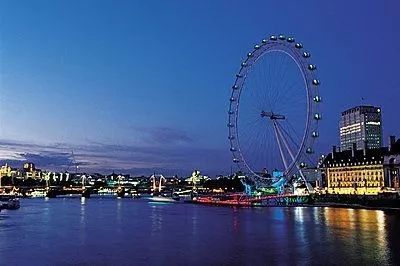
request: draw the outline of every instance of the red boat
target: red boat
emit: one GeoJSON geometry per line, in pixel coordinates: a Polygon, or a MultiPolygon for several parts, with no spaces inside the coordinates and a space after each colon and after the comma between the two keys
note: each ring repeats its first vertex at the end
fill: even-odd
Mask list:
{"type": "Polygon", "coordinates": [[[283,194],[279,195],[257,196],[249,196],[245,194],[230,194],[226,195],[222,195],[202,196],[196,198],[192,200],[193,203],[209,205],[226,206],[246,207],[259,206],[298,206],[311,203],[311,197],[308,195],[303,195],[283,194]]]}

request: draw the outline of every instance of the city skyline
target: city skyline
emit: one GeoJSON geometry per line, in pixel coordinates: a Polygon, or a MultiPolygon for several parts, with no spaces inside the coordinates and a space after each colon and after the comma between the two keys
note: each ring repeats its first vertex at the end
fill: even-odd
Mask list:
{"type": "Polygon", "coordinates": [[[282,33],[296,37],[311,50],[320,73],[323,118],[317,150],[322,153],[330,152],[331,146],[339,144],[338,123],[341,112],[353,106],[370,104],[382,107],[383,144],[389,135],[400,135],[396,122],[397,110],[393,99],[400,96],[400,80],[396,75],[396,64],[400,59],[400,50],[396,45],[400,38],[396,33],[396,2],[361,4],[343,2],[327,3],[311,2],[289,5],[259,2],[260,8],[237,2],[202,3],[156,2],[149,4],[118,2],[55,3],[48,1],[27,2],[23,5],[5,1],[0,4],[0,19],[3,26],[0,31],[0,159],[15,163],[26,160],[35,162],[39,167],[64,169],[70,162],[73,150],[75,160],[83,169],[106,172],[114,170],[139,174],[157,171],[174,174],[186,174],[197,168],[210,175],[229,173],[233,164],[228,144],[226,127],[229,91],[241,61],[253,45],[268,35],[282,33]]]}

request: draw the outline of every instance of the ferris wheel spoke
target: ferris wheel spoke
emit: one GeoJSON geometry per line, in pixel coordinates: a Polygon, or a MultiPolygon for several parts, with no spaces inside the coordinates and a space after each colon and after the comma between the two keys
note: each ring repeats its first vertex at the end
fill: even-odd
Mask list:
{"type": "Polygon", "coordinates": [[[284,151],[283,151],[281,142],[277,127],[276,123],[274,122],[276,121],[273,122],[275,134],[277,145],[278,143],[279,150],[283,163],[285,167],[286,170],[288,168],[288,164],[286,159],[284,155],[284,151]]]}
{"type": "Polygon", "coordinates": [[[267,126],[264,127],[266,128],[262,131],[261,142],[260,140],[261,157],[260,155],[261,164],[263,167],[263,168],[267,169],[268,167],[268,163],[266,159],[266,158],[268,154],[268,148],[267,150],[268,144],[268,140],[267,142],[268,137],[267,126]]]}
{"type": "MultiPolygon", "coordinates": [[[[281,130],[280,132],[279,126],[277,126],[277,130],[278,134],[280,134],[283,143],[285,147],[289,153],[292,159],[292,162],[297,169],[299,173],[305,182],[307,182],[303,173],[300,167],[296,162],[296,159],[288,144],[286,140],[283,136],[281,130]]],[[[287,168],[286,167],[286,171],[288,171],[291,169],[287,168]]]]}
{"type": "Polygon", "coordinates": [[[266,92],[268,99],[270,109],[271,107],[272,109],[272,100],[273,98],[271,97],[272,87],[272,83],[273,79],[271,78],[272,72],[271,68],[271,64],[268,64],[268,76],[264,78],[269,82],[266,85],[266,92]]]}
{"type": "Polygon", "coordinates": [[[250,149],[250,151],[256,147],[257,143],[257,138],[258,136],[256,131],[256,127],[252,127],[246,131],[249,133],[245,134],[241,134],[243,135],[241,137],[243,141],[242,142],[243,145],[241,145],[244,152],[245,150],[246,154],[250,149]]]}
{"type": "MultiPolygon", "coordinates": [[[[275,103],[276,102],[284,102],[288,104],[290,104],[290,102],[296,100],[297,98],[295,93],[292,93],[293,88],[296,88],[298,85],[298,83],[294,82],[289,86],[288,87],[285,83],[285,88],[280,89],[275,96],[274,99],[276,99],[275,103]],[[289,102],[287,102],[288,100],[289,102]]],[[[296,91],[298,91],[297,89],[296,91]]]]}
{"type": "MultiPolygon", "coordinates": [[[[297,85],[297,82],[289,83],[289,79],[285,81],[284,82],[283,84],[282,82],[282,86],[278,92],[278,95],[276,95],[276,99],[279,101],[283,99],[281,98],[288,98],[293,99],[293,97],[287,97],[289,96],[287,95],[291,95],[291,90],[291,89],[297,85]]],[[[293,96],[293,93],[292,95],[293,96]]]]}
{"type": "MultiPolygon", "coordinates": [[[[265,126],[253,124],[248,127],[241,136],[243,140],[242,145],[242,149],[244,154],[250,154],[252,150],[253,153],[258,155],[257,157],[251,156],[251,158],[248,158],[248,163],[259,166],[261,166],[256,168],[261,170],[261,169],[266,166],[265,159],[267,155],[267,149],[265,148],[268,136],[267,134],[268,126],[264,120],[260,122],[264,122],[265,126]],[[264,130],[264,126],[265,128],[267,130],[264,130]]],[[[245,123],[248,124],[250,123],[245,123]]]]}
{"type": "Polygon", "coordinates": [[[301,143],[301,137],[298,133],[294,127],[290,122],[289,119],[285,119],[287,120],[285,121],[288,129],[287,131],[289,136],[290,135],[293,136],[293,140],[294,138],[296,143],[301,143]],[[291,134],[289,134],[289,131],[291,131],[291,134]]]}
{"type": "Polygon", "coordinates": [[[278,84],[276,85],[279,90],[277,90],[278,95],[276,97],[278,98],[284,91],[284,86],[281,86],[289,79],[286,79],[286,74],[288,70],[288,67],[286,67],[286,63],[287,59],[285,58],[288,56],[283,56],[282,54],[281,59],[279,64],[280,66],[279,71],[277,74],[276,81],[277,79],[278,84]]]}
{"type": "MultiPolygon", "coordinates": [[[[289,147],[289,145],[287,142],[285,137],[283,137],[282,131],[284,132],[289,139],[296,145],[296,149],[300,150],[300,148],[298,144],[292,139],[289,133],[285,131],[281,125],[277,127],[279,128],[277,129],[283,129],[277,131],[280,132],[282,136],[283,141],[285,146],[289,152],[292,158],[293,162],[296,162],[296,157],[295,159],[294,155],[289,147]]],[[[296,168],[298,172],[305,182],[307,182],[301,168],[298,163],[293,164],[296,168]]],[[[302,160],[304,158],[307,158],[306,154],[305,156],[301,156],[302,160]]]]}
{"type": "Polygon", "coordinates": [[[256,167],[254,167],[258,165],[258,159],[260,158],[252,156],[252,153],[254,153],[258,155],[260,155],[259,144],[258,138],[259,139],[258,137],[254,139],[256,140],[247,143],[248,145],[244,148],[246,148],[243,152],[244,155],[246,155],[246,159],[247,163],[253,167],[253,169],[256,169],[256,167]]]}
{"type": "Polygon", "coordinates": [[[280,125],[277,121],[277,129],[279,134],[282,139],[283,142],[293,161],[295,161],[295,156],[290,147],[286,139],[288,139],[287,138],[291,139],[291,140],[294,144],[296,148],[300,148],[299,147],[293,140],[287,132],[283,129],[282,125],[280,125]],[[285,137],[284,135],[286,135],[286,138],[285,137]]]}
{"type": "MultiPolygon", "coordinates": [[[[308,154],[306,153],[302,153],[301,156],[306,160],[308,164],[312,165],[314,164],[314,160],[318,159],[316,158],[312,158],[312,153],[308,154]]],[[[297,142],[297,143],[301,143],[301,137],[297,135],[293,135],[296,136],[298,141],[297,142]]],[[[289,121],[286,121],[289,126],[289,129],[293,129],[293,127],[289,121]]]]}

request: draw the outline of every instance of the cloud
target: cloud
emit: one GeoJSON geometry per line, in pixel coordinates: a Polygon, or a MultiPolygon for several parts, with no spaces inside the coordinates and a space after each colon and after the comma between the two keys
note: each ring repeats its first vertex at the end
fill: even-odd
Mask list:
{"type": "Polygon", "coordinates": [[[132,127],[136,134],[142,135],[141,141],[146,143],[150,145],[158,144],[167,145],[181,145],[193,143],[195,141],[189,135],[188,133],[182,130],[172,128],[168,127],[132,127]]]}
{"type": "Polygon", "coordinates": [[[25,161],[35,162],[35,164],[40,165],[44,167],[54,167],[52,166],[61,167],[69,167],[73,162],[72,156],[67,153],[49,152],[47,153],[43,153],[37,154],[31,153],[19,154],[24,158],[24,162],[25,161]]]}
{"type": "Polygon", "coordinates": [[[76,165],[80,165],[81,171],[109,173],[113,171],[117,171],[139,175],[144,174],[146,175],[155,172],[170,175],[174,174],[183,175],[189,175],[193,169],[199,169],[211,175],[228,172],[230,154],[226,150],[201,147],[196,147],[196,145],[160,145],[168,139],[172,143],[183,143],[192,141],[190,138],[177,132],[169,131],[165,136],[160,136],[162,130],[158,129],[150,132],[149,136],[160,141],[157,145],[146,143],[131,145],[119,145],[108,143],[90,142],[84,145],[71,145],[63,143],[49,144],[44,144],[26,143],[8,140],[0,140],[0,163],[6,162],[15,167],[21,167],[23,161],[30,161],[35,163],[38,168],[56,171],[72,170],[76,165]],[[167,138],[161,142],[163,137],[167,138]]]}

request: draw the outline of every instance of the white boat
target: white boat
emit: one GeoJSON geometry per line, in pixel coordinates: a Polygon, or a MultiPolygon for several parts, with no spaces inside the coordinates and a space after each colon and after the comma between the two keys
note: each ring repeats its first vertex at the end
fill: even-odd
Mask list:
{"type": "Polygon", "coordinates": [[[112,188],[100,188],[98,191],[98,195],[105,195],[103,196],[110,195],[116,195],[117,191],[116,193],[116,189],[112,188]]]}
{"type": "Polygon", "coordinates": [[[158,196],[154,196],[149,198],[148,197],[149,201],[156,202],[173,203],[178,203],[179,201],[179,199],[175,199],[171,197],[158,196]]]}
{"type": "Polygon", "coordinates": [[[45,189],[34,189],[33,191],[29,192],[26,193],[26,196],[34,198],[39,198],[46,197],[47,194],[47,190],[45,189]]]}

